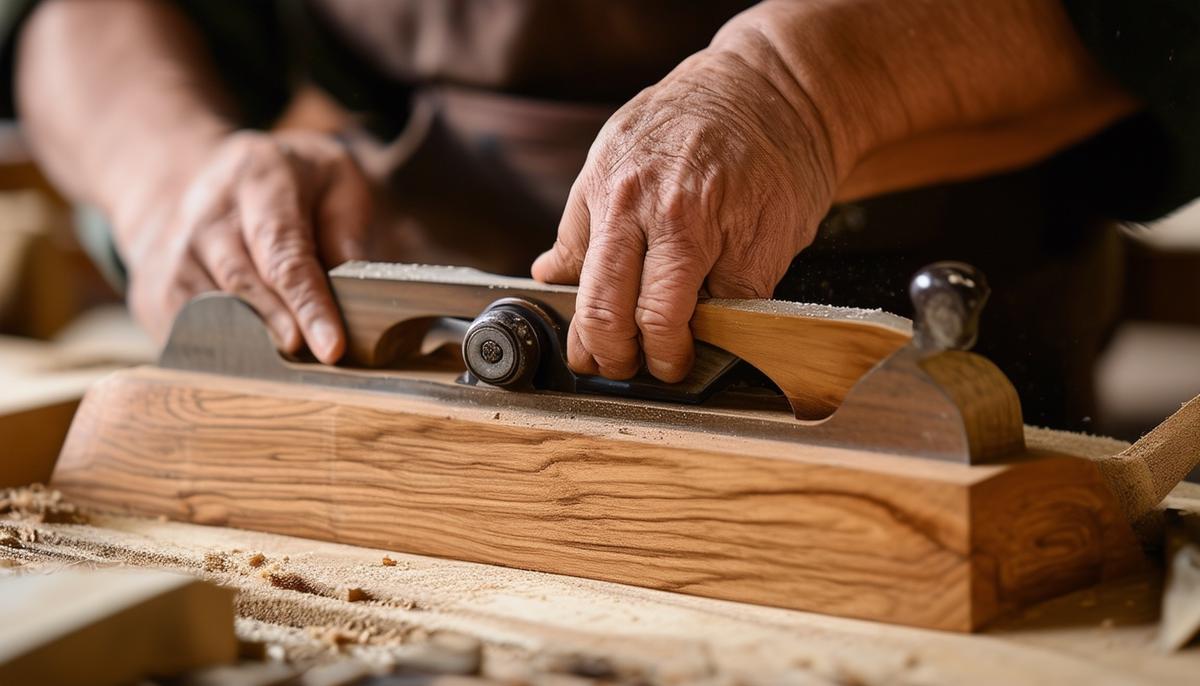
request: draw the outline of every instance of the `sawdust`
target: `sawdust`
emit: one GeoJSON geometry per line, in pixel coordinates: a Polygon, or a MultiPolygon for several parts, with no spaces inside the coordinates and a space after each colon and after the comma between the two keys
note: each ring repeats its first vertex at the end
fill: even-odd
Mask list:
{"type": "MultiPolygon", "coordinates": [[[[95,514],[92,525],[31,523],[37,541],[0,551],[29,570],[48,571],[61,567],[128,565],[176,569],[238,590],[236,632],[247,653],[290,662],[360,660],[378,670],[397,668],[471,674],[511,683],[586,683],[580,680],[644,684],[907,683],[1010,683],[1069,659],[1077,678],[1100,678],[1108,667],[1139,659],[1147,638],[1124,619],[1105,631],[1105,651],[1077,661],[1040,644],[1036,630],[1021,640],[1035,644],[1031,651],[1001,636],[976,645],[967,638],[922,631],[914,644],[909,630],[889,630],[870,624],[521,571],[424,558],[236,530],[95,514]],[[352,588],[371,597],[348,602],[352,588]],[[263,572],[285,582],[276,586],[263,572]]],[[[1128,598],[1103,593],[1066,599],[1063,616],[1077,617],[1080,604],[1095,628],[1128,598]]],[[[15,531],[17,523],[0,521],[0,532],[15,531]]],[[[1144,602],[1126,613],[1145,613],[1144,602]]],[[[1157,597],[1147,589],[1137,597],[1157,597]]]]}
{"type": "Polygon", "coordinates": [[[209,552],[204,555],[203,562],[204,571],[215,572],[227,571],[228,567],[228,561],[225,555],[217,552],[209,552]]]}
{"type": "Polygon", "coordinates": [[[912,334],[912,320],[878,309],[869,309],[766,299],[731,299],[709,298],[704,303],[729,309],[781,316],[800,316],[819,319],[848,320],[879,325],[904,333],[912,334]]]}
{"type": "Polygon", "coordinates": [[[48,489],[39,483],[25,487],[4,489],[0,494],[0,516],[8,520],[31,523],[55,523],[78,524],[86,523],[88,519],[75,505],[64,501],[61,492],[48,489]]]}
{"type": "Polygon", "coordinates": [[[6,529],[0,532],[0,546],[10,548],[19,549],[23,547],[20,537],[13,531],[6,529]]]}

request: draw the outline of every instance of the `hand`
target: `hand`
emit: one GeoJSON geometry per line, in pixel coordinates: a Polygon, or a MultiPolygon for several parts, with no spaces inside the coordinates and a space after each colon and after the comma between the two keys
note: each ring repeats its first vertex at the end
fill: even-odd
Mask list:
{"type": "Polygon", "coordinates": [[[648,371],[662,381],[675,382],[685,377],[693,362],[693,343],[689,325],[702,286],[714,297],[769,297],[796,254],[813,240],[819,220],[828,209],[836,184],[834,151],[820,114],[812,107],[797,107],[773,83],[732,52],[706,51],[689,58],[660,83],[647,89],[619,110],[602,128],[570,193],[554,246],[534,262],[532,276],[546,282],[580,284],[577,307],[568,335],[568,362],[576,372],[622,379],[637,373],[643,356],[648,371]]]}
{"type": "Polygon", "coordinates": [[[165,338],[175,314],[192,296],[212,290],[236,294],[254,307],[263,318],[279,349],[294,353],[304,341],[319,360],[332,364],[343,354],[346,340],[338,311],[327,284],[324,266],[359,258],[369,216],[370,194],[366,179],[342,145],[326,135],[307,132],[258,133],[242,132],[227,136],[188,187],[169,202],[170,210],[158,214],[167,223],[140,231],[123,251],[131,273],[128,303],[138,320],[159,340],[165,338]]]}

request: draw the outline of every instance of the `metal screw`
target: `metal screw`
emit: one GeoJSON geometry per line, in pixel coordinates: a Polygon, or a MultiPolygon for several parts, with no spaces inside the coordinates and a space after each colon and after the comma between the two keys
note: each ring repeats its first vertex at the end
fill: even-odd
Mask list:
{"type": "Polygon", "coordinates": [[[502,360],[504,355],[502,347],[492,339],[488,339],[481,344],[480,353],[484,360],[491,364],[495,364],[502,360]]]}

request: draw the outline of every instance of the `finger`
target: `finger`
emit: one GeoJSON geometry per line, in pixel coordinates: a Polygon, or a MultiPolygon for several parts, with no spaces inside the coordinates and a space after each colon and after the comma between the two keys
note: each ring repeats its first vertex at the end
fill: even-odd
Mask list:
{"type": "Polygon", "coordinates": [[[310,349],[319,360],[332,365],[345,349],[345,338],[338,311],[329,290],[325,275],[317,259],[312,229],[305,217],[295,180],[286,164],[265,165],[239,186],[237,193],[244,240],[258,273],[283,302],[295,318],[310,349]]]}
{"type": "Polygon", "coordinates": [[[680,241],[661,241],[650,245],[645,258],[635,318],[641,335],[641,344],[647,369],[655,378],[671,383],[681,381],[691,369],[694,358],[694,344],[689,324],[696,306],[698,294],[711,265],[699,251],[680,241]]]}
{"type": "Polygon", "coordinates": [[[628,219],[619,219],[617,223],[600,224],[592,233],[590,243],[582,265],[576,309],[569,332],[568,361],[574,370],[588,374],[594,367],[603,376],[614,379],[623,379],[634,376],[640,365],[639,331],[634,319],[645,251],[644,233],[628,219]]]}
{"type": "Polygon", "coordinates": [[[371,197],[368,183],[360,168],[348,154],[341,154],[329,163],[325,184],[318,198],[315,214],[320,255],[324,264],[331,267],[347,261],[365,259],[365,244],[371,213],[371,197]]]}
{"type": "Polygon", "coordinates": [[[234,224],[235,219],[227,218],[202,230],[202,238],[192,246],[196,256],[218,288],[241,298],[253,307],[267,324],[277,347],[291,354],[298,349],[302,339],[297,323],[285,304],[261,279],[247,250],[240,228],[234,224]]]}
{"type": "Polygon", "coordinates": [[[577,180],[571,189],[563,215],[560,221],[556,240],[551,249],[541,254],[534,262],[531,269],[531,275],[537,280],[547,283],[578,284],[590,237],[590,212],[583,193],[581,181],[577,180]]]}
{"type": "Polygon", "coordinates": [[[175,317],[185,304],[196,295],[217,290],[206,271],[185,248],[177,266],[168,270],[169,276],[166,283],[157,278],[134,273],[129,286],[129,307],[134,316],[154,341],[160,344],[164,343],[169,334],[175,317]]]}

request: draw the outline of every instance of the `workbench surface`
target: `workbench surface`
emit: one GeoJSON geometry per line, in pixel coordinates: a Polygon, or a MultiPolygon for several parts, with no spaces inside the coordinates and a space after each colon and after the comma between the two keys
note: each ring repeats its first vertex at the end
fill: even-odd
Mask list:
{"type": "MultiPolygon", "coordinates": [[[[87,525],[0,520],[0,526],[14,533],[0,549],[0,573],[38,572],[67,567],[117,564],[182,570],[238,589],[238,637],[267,644],[268,654],[302,660],[349,654],[368,661],[387,661],[388,653],[448,631],[476,638],[483,644],[482,675],[500,679],[526,679],[545,673],[595,675],[657,683],[777,683],[1062,684],[1194,683],[1200,668],[1200,647],[1163,655],[1155,646],[1161,580],[1150,577],[1129,579],[1057,599],[1001,622],[980,635],[957,635],[714,600],[593,581],[222,528],[94,514],[87,525]]],[[[1183,483],[1170,498],[1171,506],[1200,511],[1200,487],[1183,483]]]]}

